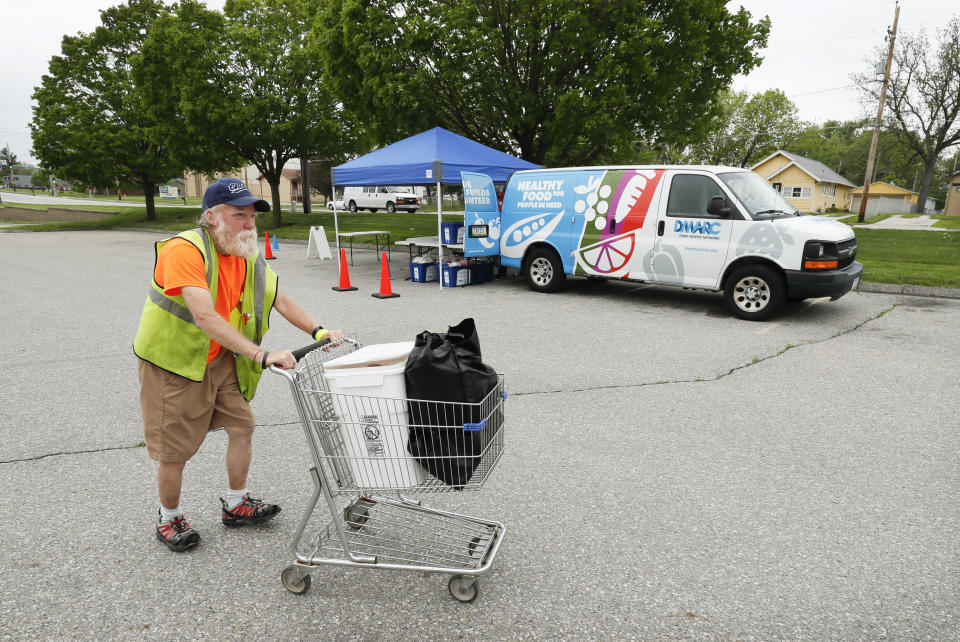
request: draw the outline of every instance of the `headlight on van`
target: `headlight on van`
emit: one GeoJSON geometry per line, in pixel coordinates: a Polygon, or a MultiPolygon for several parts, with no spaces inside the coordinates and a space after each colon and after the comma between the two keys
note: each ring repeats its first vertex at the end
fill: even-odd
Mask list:
{"type": "Polygon", "coordinates": [[[839,260],[837,244],[835,242],[813,241],[807,241],[804,247],[803,258],[803,270],[814,270],[837,269],[839,266],[839,260]]]}

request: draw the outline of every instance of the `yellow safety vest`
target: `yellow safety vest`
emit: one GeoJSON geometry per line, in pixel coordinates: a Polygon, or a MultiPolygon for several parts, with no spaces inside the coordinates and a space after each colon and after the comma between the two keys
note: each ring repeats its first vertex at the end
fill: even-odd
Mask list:
{"type": "MultiPolygon", "coordinates": [[[[195,324],[193,316],[181,295],[168,297],[154,279],[147,297],[134,343],[134,351],[137,356],[164,369],[193,381],[202,382],[206,369],[211,337],[195,324]]],[[[269,327],[269,317],[275,303],[278,287],[278,278],[259,252],[246,260],[246,277],[240,303],[240,312],[244,321],[239,324],[238,331],[259,346],[269,327]]],[[[205,268],[206,280],[215,305],[218,287],[218,254],[207,231],[201,227],[155,243],[155,268],[160,249],[174,238],[182,238],[193,244],[202,254],[205,268]]],[[[241,391],[247,402],[253,398],[262,372],[261,365],[244,356],[236,355],[236,368],[241,391]]]]}

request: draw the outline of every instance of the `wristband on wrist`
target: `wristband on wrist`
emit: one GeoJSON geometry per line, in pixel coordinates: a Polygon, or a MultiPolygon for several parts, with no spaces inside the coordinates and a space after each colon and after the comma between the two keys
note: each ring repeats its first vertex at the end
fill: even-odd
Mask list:
{"type": "Polygon", "coordinates": [[[266,364],[269,353],[270,352],[264,351],[261,360],[261,364],[263,368],[266,368],[266,364]]]}
{"type": "Polygon", "coordinates": [[[329,334],[329,330],[324,329],[323,326],[318,326],[313,330],[312,335],[314,341],[320,341],[324,337],[329,334]]]}

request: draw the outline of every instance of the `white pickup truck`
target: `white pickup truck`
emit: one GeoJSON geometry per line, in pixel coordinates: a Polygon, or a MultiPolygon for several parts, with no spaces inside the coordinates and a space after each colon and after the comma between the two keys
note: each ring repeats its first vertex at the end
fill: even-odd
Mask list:
{"type": "Polygon", "coordinates": [[[347,210],[354,212],[364,209],[374,212],[383,209],[391,213],[398,211],[416,212],[421,207],[421,199],[416,194],[401,190],[395,187],[377,186],[346,186],[343,197],[337,199],[335,205],[332,201],[327,204],[327,209],[347,210]]]}

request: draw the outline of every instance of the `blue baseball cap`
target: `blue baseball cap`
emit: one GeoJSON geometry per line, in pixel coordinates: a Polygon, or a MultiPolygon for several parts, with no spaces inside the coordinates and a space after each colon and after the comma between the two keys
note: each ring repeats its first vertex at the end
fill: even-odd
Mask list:
{"type": "Polygon", "coordinates": [[[236,178],[221,178],[209,185],[205,191],[202,202],[203,212],[219,204],[228,204],[240,207],[253,204],[257,212],[270,212],[271,206],[267,201],[254,197],[244,182],[236,178]]]}

